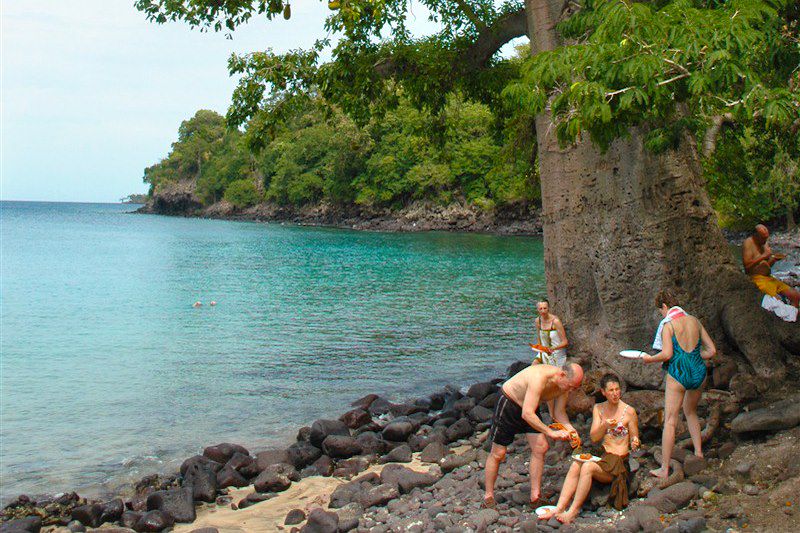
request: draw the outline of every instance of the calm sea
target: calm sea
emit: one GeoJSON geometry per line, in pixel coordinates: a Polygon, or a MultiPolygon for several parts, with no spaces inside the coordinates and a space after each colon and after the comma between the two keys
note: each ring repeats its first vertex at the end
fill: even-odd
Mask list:
{"type": "Polygon", "coordinates": [[[0,211],[2,245],[0,327],[2,497],[79,489],[93,495],[152,472],[174,470],[182,459],[210,444],[231,440],[256,450],[272,444],[288,444],[298,428],[317,418],[341,414],[353,399],[375,391],[397,401],[425,395],[448,383],[462,385],[494,375],[519,358],[526,357],[533,301],[545,290],[541,239],[448,233],[394,234],[131,214],[131,205],[19,202],[1,202],[0,211]]]}

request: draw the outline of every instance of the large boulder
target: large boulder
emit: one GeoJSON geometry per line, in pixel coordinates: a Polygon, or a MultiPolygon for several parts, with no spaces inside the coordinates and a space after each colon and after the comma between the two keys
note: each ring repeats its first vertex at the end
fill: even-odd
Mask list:
{"type": "Polygon", "coordinates": [[[360,504],[356,502],[352,502],[338,510],[336,512],[339,518],[338,529],[338,533],[345,533],[357,528],[359,524],[359,520],[364,510],[360,504]]]}
{"type": "Polygon", "coordinates": [[[432,485],[441,477],[430,473],[423,473],[412,470],[397,464],[388,464],[381,472],[380,476],[381,482],[396,485],[399,487],[401,493],[406,494],[418,487],[426,487],[432,485]]]}
{"type": "Polygon", "coordinates": [[[492,382],[482,382],[474,384],[468,389],[467,396],[473,398],[477,404],[480,402],[489,395],[498,391],[499,387],[492,382]]]}
{"type": "Polygon", "coordinates": [[[369,409],[372,403],[380,397],[375,394],[369,394],[351,403],[352,407],[361,409],[365,410],[369,409]]]}
{"type": "Polygon", "coordinates": [[[583,414],[590,417],[595,403],[595,399],[587,394],[583,389],[578,389],[569,393],[566,407],[567,415],[570,417],[574,417],[579,414],[583,414]]]}
{"type": "Polygon", "coordinates": [[[122,499],[118,498],[109,501],[104,504],[101,512],[100,523],[113,523],[120,519],[125,509],[125,507],[122,499]]]}
{"type": "Polygon", "coordinates": [[[790,428],[800,424],[800,394],[763,408],[741,413],[734,418],[731,424],[731,430],[735,433],[743,433],[773,431],[790,428]]]}
{"type": "Polygon", "coordinates": [[[392,403],[382,397],[378,397],[369,405],[368,409],[369,413],[373,416],[378,416],[383,415],[389,412],[391,408],[392,403]]]}
{"type": "Polygon", "coordinates": [[[72,520],[76,520],[88,527],[95,528],[99,527],[102,522],[100,521],[103,511],[103,505],[99,503],[95,503],[76,507],[72,509],[71,516],[72,520]]]}
{"type": "Polygon", "coordinates": [[[414,426],[410,421],[402,420],[400,421],[395,421],[388,424],[383,428],[382,435],[383,439],[395,442],[405,442],[414,431],[414,426]]]}
{"type": "Polygon", "coordinates": [[[170,527],[174,524],[174,519],[170,514],[159,510],[153,510],[142,515],[134,526],[134,530],[140,533],[152,533],[159,532],[170,527]]]}
{"type": "Polygon", "coordinates": [[[147,511],[158,510],[167,513],[177,522],[189,523],[195,521],[196,515],[192,492],[190,488],[186,487],[182,488],[155,492],[147,496],[147,511]]]}
{"type": "Polygon", "coordinates": [[[226,466],[216,474],[217,488],[221,489],[229,487],[243,487],[248,485],[247,479],[233,468],[226,466]]]}
{"type": "Polygon", "coordinates": [[[253,458],[248,455],[243,454],[237,451],[228,461],[225,466],[232,468],[242,474],[244,477],[249,478],[256,476],[260,471],[256,462],[253,458]]]}
{"type": "Polygon", "coordinates": [[[364,409],[357,408],[343,414],[339,419],[341,421],[350,429],[356,429],[369,423],[372,422],[372,416],[364,409]]]}
{"type": "Polygon", "coordinates": [[[473,433],[473,429],[468,419],[462,418],[446,429],[445,434],[448,442],[452,442],[469,437],[473,433]]]}
{"type": "Polygon", "coordinates": [[[412,452],[410,447],[406,444],[395,448],[381,458],[379,462],[383,464],[390,463],[409,463],[412,459],[412,452]]]}
{"type": "Polygon", "coordinates": [[[271,492],[281,492],[286,490],[290,487],[292,482],[287,475],[271,467],[270,467],[259,474],[254,483],[255,490],[260,493],[271,492]]]}
{"type": "Polygon", "coordinates": [[[377,434],[371,431],[359,434],[355,439],[362,448],[362,453],[369,454],[382,455],[387,450],[387,446],[386,442],[379,438],[377,434]]]}
{"type": "Polygon", "coordinates": [[[214,461],[203,455],[196,455],[184,460],[180,468],[181,475],[185,475],[190,466],[194,464],[200,464],[205,466],[211,469],[215,473],[219,471],[223,466],[223,464],[214,461]]]}
{"type": "Polygon", "coordinates": [[[320,449],[324,440],[331,435],[350,436],[350,431],[346,424],[339,420],[321,419],[314,422],[311,427],[311,431],[309,439],[310,443],[320,449]]]}
{"type": "Polygon", "coordinates": [[[664,392],[653,390],[636,390],[627,392],[624,398],[625,402],[632,406],[636,409],[639,421],[640,427],[661,428],[663,424],[664,414],[664,392]]]}
{"type": "Polygon", "coordinates": [[[449,448],[439,441],[432,441],[422,451],[419,457],[421,462],[433,463],[437,463],[449,453],[449,448]]]}
{"type": "Polygon", "coordinates": [[[301,533],[338,533],[339,518],[337,514],[333,512],[329,512],[325,511],[321,508],[314,508],[308,515],[307,522],[300,530],[301,533]]]}
{"type": "Polygon", "coordinates": [[[289,455],[286,449],[273,449],[260,452],[256,454],[256,461],[259,472],[274,464],[285,463],[290,463],[289,455]]]}
{"type": "Polygon", "coordinates": [[[308,442],[304,441],[298,441],[290,446],[287,450],[288,459],[290,463],[298,469],[301,469],[317,460],[322,454],[322,450],[308,442]]]}
{"type": "Polygon", "coordinates": [[[5,533],[18,533],[22,532],[39,533],[42,525],[42,521],[40,517],[36,516],[29,516],[27,517],[21,518],[5,522],[0,525],[0,532],[5,533]]]}
{"type": "Polygon", "coordinates": [[[240,445],[228,443],[222,443],[217,445],[206,447],[203,452],[204,456],[218,463],[224,464],[237,452],[241,453],[245,455],[249,455],[249,451],[247,449],[240,445]]]}
{"type": "Polygon", "coordinates": [[[492,419],[493,415],[493,411],[487,408],[480,405],[477,405],[468,412],[468,418],[476,424],[488,422],[492,419]]]}
{"type": "Polygon", "coordinates": [[[400,496],[398,485],[390,483],[383,483],[379,485],[368,489],[360,493],[360,503],[365,508],[384,505],[390,501],[395,499],[400,496]]]}
{"type": "Polygon", "coordinates": [[[363,449],[356,439],[348,435],[329,435],[324,440],[322,444],[323,452],[332,458],[337,459],[345,459],[362,453],[363,449]]]}

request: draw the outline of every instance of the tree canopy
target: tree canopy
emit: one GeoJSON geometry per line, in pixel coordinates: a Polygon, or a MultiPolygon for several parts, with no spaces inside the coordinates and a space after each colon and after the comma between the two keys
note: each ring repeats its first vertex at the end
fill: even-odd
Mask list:
{"type": "MultiPolygon", "coordinates": [[[[378,158],[393,141],[389,131],[374,145],[374,131],[379,118],[391,113],[387,125],[404,113],[409,121],[412,107],[431,117],[423,133],[448,143],[443,124],[454,96],[486,106],[500,128],[495,134],[507,152],[517,141],[507,135],[513,131],[530,142],[533,115],[550,113],[560,141],[566,145],[586,135],[604,149],[635,126],[646,130],[646,146],[655,151],[671,148],[688,132],[705,148],[707,178],[717,206],[738,220],[767,217],[798,207],[792,200],[800,156],[796,142],[800,112],[800,6],[791,0],[583,0],[566,4],[557,29],[563,40],[556,48],[525,59],[500,57],[496,52],[510,39],[529,34],[525,9],[537,1],[420,0],[438,26],[436,33],[419,37],[408,31],[410,0],[343,0],[332,3],[325,30],[340,37],[335,44],[322,36],[310,49],[276,53],[269,49],[230,58],[229,72],[240,77],[226,118],[229,128],[245,128],[244,140],[253,152],[265,151],[298,116],[321,103],[368,133],[373,143],[362,168],[348,170],[352,185],[334,193],[307,174],[304,186],[290,195],[287,187],[267,187],[267,197],[278,199],[325,197],[387,203],[421,194],[434,196],[462,178],[442,174],[441,160],[402,165],[404,145],[415,137],[400,127],[391,153],[398,167],[386,169],[378,158]],[[742,187],[743,179],[723,168],[778,147],[782,150],[766,165],[756,164],[745,182],[759,186],[742,187]],[[742,191],[752,198],[743,201],[761,207],[748,215],[726,198],[741,198],[742,191]],[[791,196],[774,210],[763,198],[791,196]],[[717,137],[726,157],[738,157],[734,162],[717,160],[717,137]]],[[[280,18],[288,3],[277,0],[137,0],[136,6],[155,22],[181,20],[202,30],[230,32],[254,17],[280,18]]],[[[282,182],[289,167],[280,167],[276,183],[282,182]]],[[[216,197],[218,190],[210,186],[209,196],[216,197]]],[[[320,136],[319,129],[305,133],[320,136]]]]}

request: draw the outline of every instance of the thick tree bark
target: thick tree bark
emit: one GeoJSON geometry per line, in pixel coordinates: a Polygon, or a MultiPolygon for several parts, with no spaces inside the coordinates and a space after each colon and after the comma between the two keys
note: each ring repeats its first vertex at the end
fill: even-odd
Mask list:
{"type": "MultiPolygon", "coordinates": [[[[697,148],[689,137],[678,149],[655,155],[643,146],[643,130],[633,129],[629,137],[617,140],[604,154],[586,138],[563,150],[559,145],[547,111],[536,118],[536,125],[542,193],[546,275],[551,306],[566,324],[572,355],[618,372],[634,387],[657,388],[664,377],[658,366],[620,359],[618,351],[628,348],[643,349],[650,346],[660,317],[654,306],[654,296],[662,287],[676,290],[686,310],[700,318],[722,352],[741,351],[759,376],[780,380],[786,375],[785,359],[791,355],[784,346],[796,346],[798,331],[786,333],[783,344],[772,333],[773,320],[758,306],[760,295],[741,270],[720,230],[701,179],[697,148]]],[[[561,45],[554,27],[565,5],[563,0],[526,0],[528,26],[533,54],[561,45]]]]}

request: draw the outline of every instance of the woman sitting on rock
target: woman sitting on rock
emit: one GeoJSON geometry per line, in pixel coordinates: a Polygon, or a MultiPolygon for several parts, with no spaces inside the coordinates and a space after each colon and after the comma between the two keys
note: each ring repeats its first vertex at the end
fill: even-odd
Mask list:
{"type": "Polygon", "coordinates": [[[601,392],[607,401],[594,406],[590,437],[593,442],[603,441],[604,455],[598,462],[590,460],[583,462],[576,460],[572,464],[565,480],[555,509],[541,515],[540,519],[548,519],[554,516],[561,522],[567,524],[572,522],[578,515],[590,491],[594,479],[602,483],[611,483],[609,502],[617,509],[624,509],[628,503],[628,456],[631,450],[636,450],[640,445],[637,413],[633,407],[621,401],[621,391],[619,378],[612,374],[604,374],[599,383],[601,392]],[[571,499],[573,504],[567,508],[571,499]]]}

